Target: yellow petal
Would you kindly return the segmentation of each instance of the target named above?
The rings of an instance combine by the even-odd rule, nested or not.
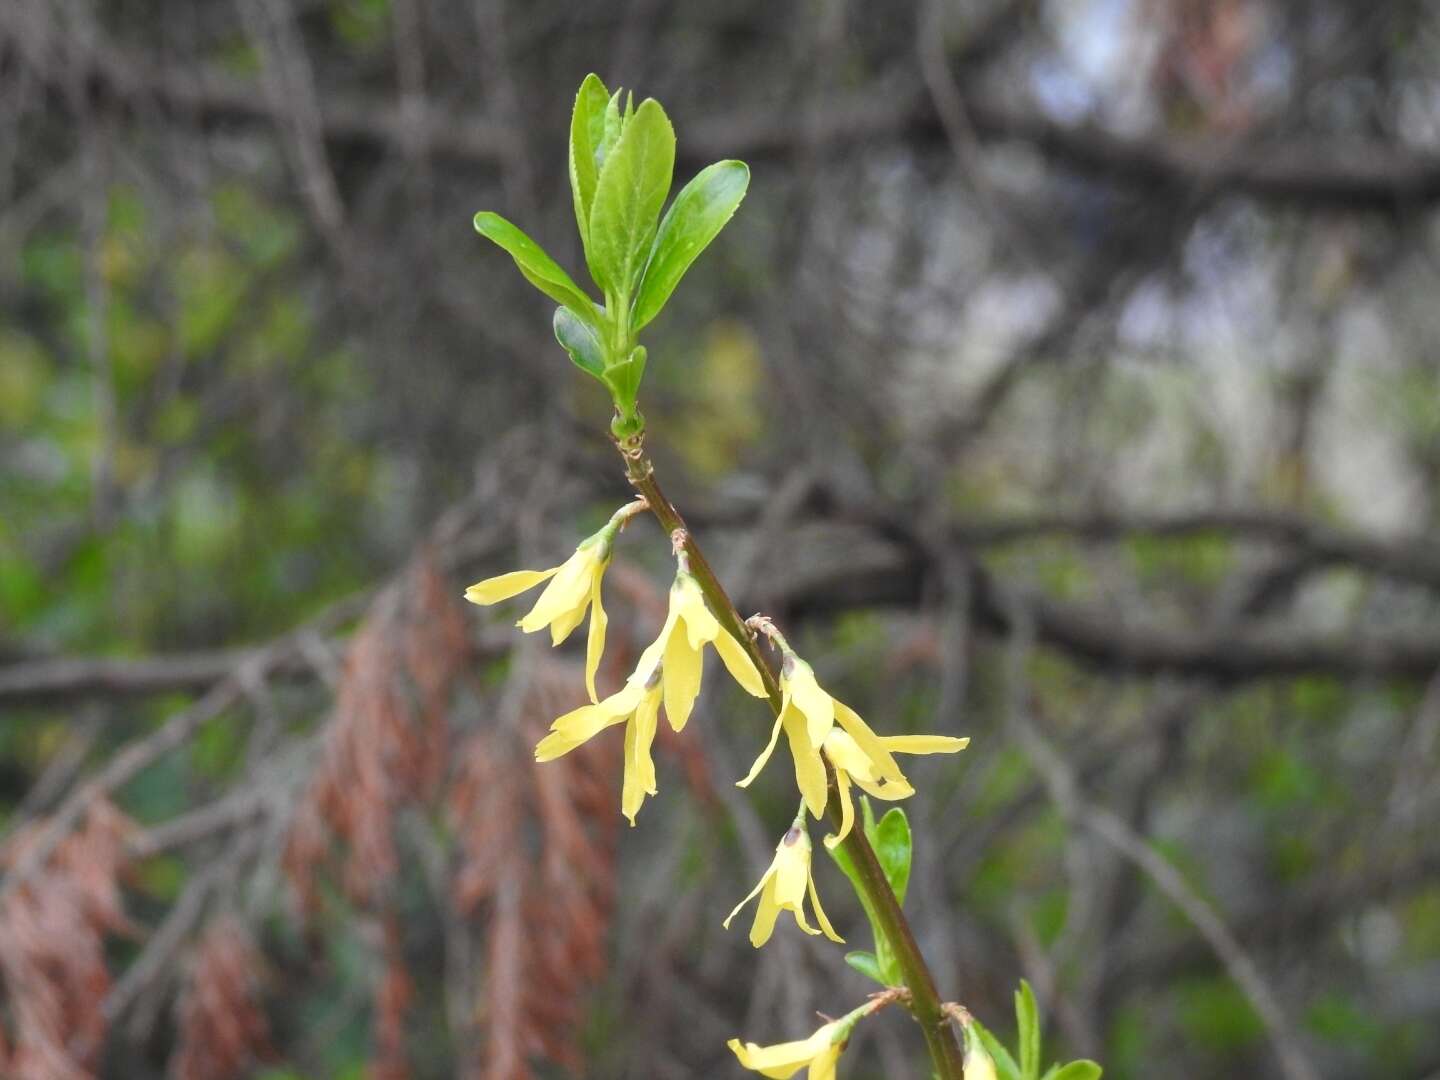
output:
[[[586,669],[585,673],[587,690],[592,702],[598,701],[595,680],[603,654],[608,623],[608,618],[602,604],[601,576],[597,575],[593,580],[591,595],[591,613],[587,641]]]
[[[807,873],[807,882],[808,894],[814,909],[817,921],[826,937],[835,942],[843,944],[844,940],[835,931],[822,908],[814,882],[813,875]]]
[[[827,798],[827,780],[824,766],[819,753],[809,742],[806,723],[797,710],[793,707],[782,714],[793,760],[797,785],[811,813],[818,819],[823,815]]]
[[[854,813],[849,774],[842,768],[836,767],[835,774],[837,793],[840,800],[842,822],[839,833],[825,836],[824,842],[827,847],[832,849],[842,842],[851,830],[854,820]]]
[[[656,794],[656,780],[653,760],[651,753],[660,703],[659,686],[646,690],[626,729],[624,775],[622,787],[622,812],[634,827],[636,816],[647,794]]]
[[[597,714],[588,714],[586,720],[591,722],[582,730],[574,728],[569,730],[551,731],[537,743],[534,753],[536,762],[544,762],[556,759],[581,745],[600,730],[620,722],[623,718],[607,718]]]
[[[761,771],[776,747],[782,724],[783,710],[781,716],[776,718],[768,743],[762,752],[755,760],[745,778],[737,782],[737,786],[744,788],[749,786]]]
[[[874,776],[897,781],[903,780],[903,774],[893,757],[880,738],[852,709],[840,702],[835,701],[835,717],[842,730],[851,737],[862,752],[871,760]],[[857,783],[860,774],[856,771]]]
[[[767,875],[764,887],[761,892],[754,921],[750,933],[750,942],[754,948],[761,948],[771,937],[780,909],[775,896],[776,888],[774,875]]]
[[[623,749],[624,757],[621,806],[622,812],[633,828],[636,824],[635,817],[645,797],[644,786],[637,764],[637,726],[633,721],[626,724]]]
[[[643,683],[648,682],[653,673],[663,658],[665,648],[676,626],[679,614],[672,608],[658,635],[642,653],[629,679]]]
[[[507,573],[483,580],[467,588],[464,599],[479,605],[490,605],[517,595],[552,577],[560,568],[557,567],[542,571],[522,570]]]
[[[728,1041],[727,1045],[736,1055],[742,1067],[755,1071],[772,1080],[787,1080],[807,1064],[809,1059],[792,1060],[786,1059],[775,1064],[763,1065],[757,1063],[765,1052],[803,1044],[781,1044],[776,1047],[761,1047],[755,1043],[742,1044],[738,1038],[733,1038]]]
[[[562,644],[584,618],[590,602],[590,593],[587,592],[583,601],[570,611],[562,613],[549,623],[552,641],[552,647]]]
[[[577,549],[558,570],[529,613],[519,621],[520,628],[528,634],[567,616],[573,617],[570,628],[577,624],[588,602],[593,576],[603,573],[605,560],[600,557],[598,545],[588,545]],[[577,608],[581,609],[578,616],[574,614]],[[554,644],[564,640],[564,634]]]
[[[635,764],[640,782],[646,794],[653,795],[657,793],[657,784],[652,749],[656,732],[661,699],[660,686],[646,691],[631,723],[636,728],[635,751]]]
[[[577,747],[605,728],[624,721],[640,704],[643,688],[627,684],[622,690],[608,697],[598,704],[586,705],[566,713],[552,723],[550,732],[537,746],[535,752],[537,762],[552,760]]]
[[[909,797],[914,794],[914,789],[907,779],[875,781],[858,777],[852,777],[856,785],[874,798],[891,801],[898,801]]]
[[[714,639],[714,645],[724,664],[732,676],[741,687],[753,696],[764,698],[768,697],[761,675],[744,647],[727,632],[721,629]]]
[[[674,731],[679,732],[684,728],[700,689],[703,663],[698,647],[694,647],[683,633],[675,632],[670,635],[664,651],[663,668],[664,704],[669,723]]]
[[[954,753],[965,749],[971,740],[967,737],[960,738],[934,735],[881,736],[881,743],[892,752],[920,755],[943,753]]]
[[[821,1027],[807,1039],[763,1047],[753,1043],[741,1044],[738,1039],[731,1039],[728,1044],[743,1066],[775,1080],[786,1080],[802,1067],[833,1052],[834,1048],[832,1044],[836,1024],[832,1022]]]
[[[836,768],[846,771],[859,778],[874,779],[876,774],[874,763],[844,730],[838,727],[832,730],[826,739],[823,748],[826,755]]]
[[[835,722],[835,703],[832,697],[819,686],[809,665],[797,660],[787,681],[792,701],[805,717],[810,744],[819,747]]]
[[[831,1046],[811,1061],[806,1080],[836,1080],[838,1061],[842,1051],[842,1046],[837,1044]]]
[[[703,593],[694,579],[686,575],[678,578],[671,603],[678,603],[681,615],[685,622],[691,646],[697,651],[706,643],[714,639],[721,631],[718,623],[706,604]]]
[[[810,869],[810,849],[808,841],[800,829],[792,829],[777,848],[773,865],[774,873],[776,902],[782,907],[797,906],[803,902],[807,880]]]
[[[809,935],[816,936],[820,935],[821,931],[809,924],[806,918],[802,905],[791,906],[793,905],[782,905],[783,910],[791,910],[794,915],[797,926],[805,933]]]
[[[773,866],[768,869],[750,893],[739,903],[735,907],[721,925],[727,930],[735,916],[763,889],[773,873]]]

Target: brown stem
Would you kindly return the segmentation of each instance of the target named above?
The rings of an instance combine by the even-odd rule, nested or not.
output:
[[[857,869],[862,890],[895,954],[909,992],[908,1008],[921,1026],[936,1073],[943,1080],[963,1080],[963,1054],[952,1027],[946,1022],[936,985],[900,905],[862,828],[852,828],[842,845]],[[760,649],[678,511],[660,489],[651,464],[638,437],[618,443],[631,484],[644,499],[664,530],[682,544],[694,576],[721,626],[746,648],[762,677],[770,705],[778,716],[782,702],[781,688]],[[838,830],[839,814],[837,799],[829,799],[830,815]]]

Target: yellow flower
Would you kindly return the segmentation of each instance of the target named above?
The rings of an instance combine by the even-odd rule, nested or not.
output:
[[[524,570],[507,573],[478,582],[466,590],[465,599],[480,605],[494,604],[528,590],[548,579],[549,583],[530,610],[517,624],[527,634],[549,625],[553,645],[561,645],[585,616],[587,609],[593,607],[587,640],[586,683],[591,702],[597,701],[595,678],[603,651],[608,619],[601,603],[601,584],[603,575],[611,560],[613,539],[629,510],[628,506],[618,512],[605,527],[582,542],[563,564],[543,571]]]
[[[782,648],[782,705],[768,743],[738,786],[746,787],[754,781],[774,751],[781,730],[785,731],[794,763],[797,784],[808,808],[817,819],[823,815],[829,795],[825,760],[834,768],[843,817],[840,833],[826,837],[827,846],[833,847],[846,837],[853,823],[853,807],[850,791],[851,781],[877,797],[891,800],[905,798],[914,792],[892,755],[896,752],[915,754],[952,753],[963,749],[970,740],[939,736],[907,736],[879,737],[854,711],[820,687],[811,667],[794,653],[768,620],[760,620],[763,631]]]
[[[811,842],[803,824],[805,811],[802,807],[796,821],[782,839],[770,866],[757,885],[732,911],[723,924],[726,929],[743,907],[759,894],[760,899],[750,934],[751,945],[759,949],[771,937],[780,910],[792,911],[800,928],[808,934],[815,935],[822,932],[834,942],[844,942],[835,932],[821,906],[811,871]],[[808,892],[820,929],[812,928],[806,920],[802,905]]]
[[[807,1080],[834,1080],[838,1061],[858,1020],[875,1008],[868,1004],[839,1019],[828,1022],[806,1039],[769,1046],[761,1046],[754,1043],[743,1043],[737,1038],[730,1039],[727,1044],[737,1057],[742,1066],[774,1080],[786,1080],[808,1065]]]
[[[718,623],[707,607],[696,580],[682,569],[671,588],[669,613],[658,637],[645,649],[623,688],[598,703],[583,706],[554,720],[549,734],[535,747],[536,761],[547,761],[561,756],[610,726],[626,722],[622,811],[632,825],[646,795],[656,794],[656,776],[651,752],[662,700],[671,726],[677,733],[684,727],[700,689],[703,645],[712,643],[733,676],[752,695],[765,696],[762,679],[744,649]]]
[[[784,645],[781,675],[782,705],[766,747],[756,759],[746,777],[736,784],[741,787],[749,786],[767,763],[776,746],[781,730],[786,734],[794,764],[797,785],[811,813],[818,818],[823,815],[827,798],[827,781],[820,748],[836,721],[838,703],[819,686],[812,668]],[[771,636],[784,641],[771,630]]]
[[[642,656],[642,666],[637,668],[621,690],[599,702],[573,710],[554,721],[550,732],[535,747],[535,759],[539,762],[549,761],[568,753],[601,731],[616,724],[625,723],[624,748],[624,766],[621,807],[632,826],[646,795],[657,792],[655,771],[651,750],[656,732],[661,696],[661,672],[659,664],[653,661],[645,668],[646,657]]]
[[[838,1061],[845,1044],[843,1036],[836,1042],[834,1029],[839,1022],[833,1022],[818,1029],[809,1039],[767,1046],[741,1042],[738,1038],[732,1038],[727,1044],[744,1068],[761,1073],[765,1077],[787,1080],[802,1067],[808,1066],[807,1080],[834,1080]]]
[[[664,705],[671,727],[678,733],[685,725],[699,692],[703,665],[702,648],[712,643],[731,676],[751,695],[764,698],[766,693],[761,677],[745,648],[723,629],[708,608],[698,582],[683,568],[677,574],[670,591],[669,613],[659,636],[647,651],[647,656],[653,650],[664,669]]]
[[[963,1028],[965,1049],[963,1063],[963,1080],[996,1080],[997,1075],[994,1063],[984,1046],[973,1023],[966,1023]]]
[[[842,820],[839,832],[825,838],[826,847],[834,848],[847,836],[853,824],[854,812],[850,789],[852,782],[874,797],[887,800],[900,800],[913,794],[914,790],[895,762],[894,752],[916,755],[959,752],[968,745],[970,739],[930,735],[879,736],[852,710],[837,701],[835,706],[837,725],[826,738],[822,750],[834,769],[837,792],[840,799]]]

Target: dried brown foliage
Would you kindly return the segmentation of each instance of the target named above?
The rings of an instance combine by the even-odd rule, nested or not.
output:
[[[386,918],[383,927],[383,971],[375,999],[375,1054],[367,1073],[369,1080],[408,1080],[411,1075],[405,1050],[405,1018],[415,997],[414,982],[405,964],[400,922],[392,915]]]
[[[585,995],[602,973],[613,902],[620,740],[599,738],[555,761],[536,765],[531,750],[551,718],[579,704],[576,673],[569,665],[547,663],[539,666],[520,712],[523,719],[516,729],[497,728],[476,733],[465,743],[448,802],[448,816],[461,848],[452,901],[463,915],[487,920],[485,983],[479,1018],[479,1053],[468,1074],[487,1080],[529,1080],[536,1057],[558,1062],[578,1072],[583,1065],[575,1039]]]
[[[547,658],[530,665],[513,722],[491,724],[465,738],[452,764],[447,753],[451,708],[461,690],[477,690],[469,629],[472,616],[426,555],[401,580],[376,600],[350,644],[321,760],[294,818],[284,856],[285,870],[307,916],[320,908],[319,873],[333,867],[348,899],[374,916],[382,962],[374,996],[374,1050],[369,1073],[373,1080],[407,1080],[406,1019],[415,998],[415,977],[407,964],[392,884],[401,868],[396,836],[397,815],[406,808],[442,809],[455,839],[448,901],[481,939],[483,984],[478,990],[473,1031],[456,1034],[476,1051],[465,1072],[482,1080],[529,1080],[539,1059],[583,1069],[576,1038],[586,997],[604,970],[605,944],[613,910],[621,739],[599,737],[558,761],[537,765],[532,750],[552,718],[584,702],[577,666]],[[704,799],[715,799],[699,749],[666,733],[659,745],[680,758],[691,788]],[[622,634],[612,634],[610,664],[624,667],[628,651]],[[652,584],[630,584],[652,605],[660,604]]]
[[[178,1025],[177,1047],[170,1061],[170,1075],[177,1080],[225,1080],[246,1075],[249,1069],[273,1056],[269,1025],[262,1006],[265,977],[264,961],[244,925],[235,918],[223,917],[209,927],[194,949],[186,990],[177,1001]]]
[[[466,619],[429,551],[423,552],[399,582],[379,595],[350,644],[321,762],[298,809],[283,856],[283,866],[307,916],[318,911],[315,871],[336,855],[345,893],[356,904],[385,916],[383,972],[375,990],[376,1054],[370,1069],[376,1080],[403,1080],[408,1074],[404,1049],[404,1019],[413,991],[391,905],[390,887],[400,870],[395,835],[397,814],[406,807],[424,805],[435,799],[444,779],[451,702],[460,680],[467,675],[473,654]]]
[[[106,1024],[101,1008],[112,982],[103,951],[107,934],[133,935],[137,930],[125,916],[119,879],[126,865],[125,844],[135,826],[110,803],[99,800],[91,806],[80,828],[63,839],[46,861],[15,888],[0,911],[0,998],[9,1030],[0,1022],[0,1074],[12,1080],[85,1080],[96,1075]],[[18,832],[0,855],[0,863],[12,870],[46,831],[43,821]]]
[[[394,835],[394,817],[402,807],[427,802],[438,790],[445,766],[450,701],[458,678],[467,672],[471,654],[467,625],[450,588],[427,555],[421,556],[400,584],[380,594],[350,645],[322,760],[298,812],[284,856],[285,868],[307,914],[316,910],[313,871],[330,856],[333,840],[340,846],[341,874],[347,894],[360,905],[374,905],[381,889],[394,880],[398,867]]]

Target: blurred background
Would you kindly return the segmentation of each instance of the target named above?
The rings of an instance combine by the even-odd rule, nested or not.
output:
[[[765,710],[712,675],[685,736],[661,740],[659,797],[621,829],[618,734],[541,769],[529,760],[536,734],[583,695],[578,652],[513,632],[521,602],[483,610],[458,600],[471,580],[519,567],[553,566],[628,497],[600,387],[576,373],[550,335],[551,308],[469,224],[476,209],[500,210],[580,272],[565,161],[569,106],[586,71],[663,101],[679,133],[678,183],[722,156],[752,165],[750,197],[653,326],[643,406],[660,475],[744,610],[772,614],[834,692],[884,731],[971,735],[965,754],[913,761],[916,864],[908,905],[946,994],[1008,1038],[1015,981],[1033,982],[1047,1020],[1047,1057],[1092,1055],[1111,1077],[1440,1077],[1440,217],[1440,14],[1432,4],[1247,0],[736,0],[710,5],[638,0],[7,0],[0,15],[0,1075],[17,1079],[739,1077],[725,1039],[795,1039],[869,990],[834,948],[784,927],[760,953],[719,921],[761,873],[794,808],[789,767],[773,764],[749,794],[732,787],[769,732]],[[614,690],[663,617],[669,545],[647,519],[628,528],[606,583],[612,638],[602,683]],[[854,1080],[924,1074],[910,1022],[889,1014],[863,1027],[840,1069]],[[864,921],[838,872],[817,855],[819,889],[841,933],[867,948]]]

